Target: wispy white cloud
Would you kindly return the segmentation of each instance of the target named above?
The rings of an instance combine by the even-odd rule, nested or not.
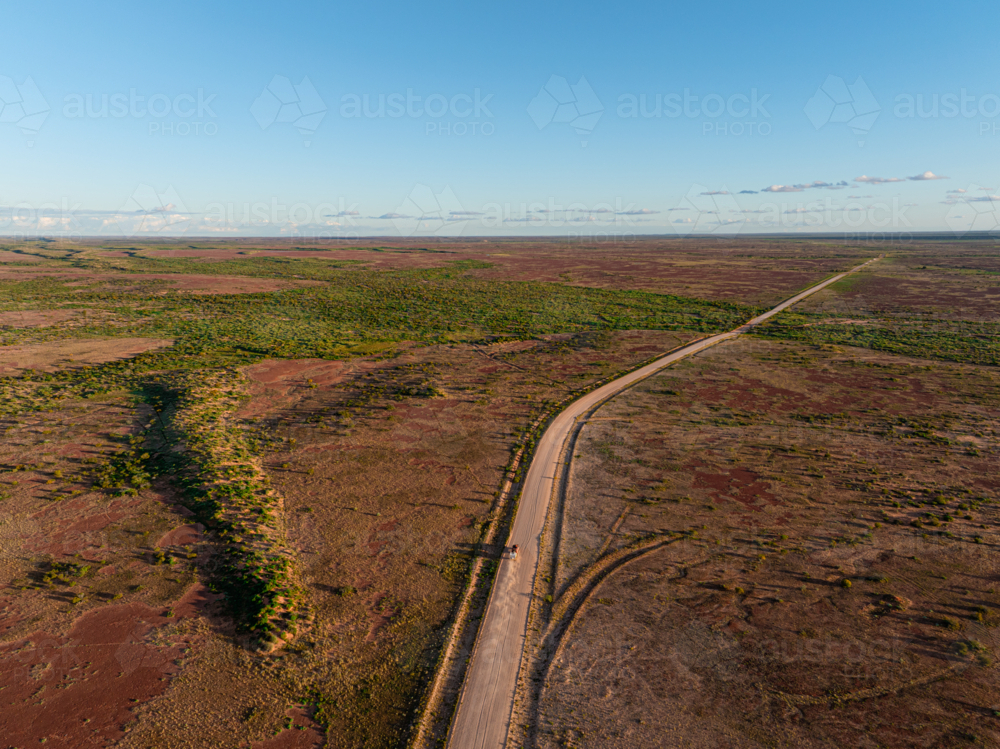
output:
[[[862,176],[855,178],[854,181],[860,183],[864,183],[876,185],[881,184],[901,182],[907,181],[902,178],[892,178],[870,177],[863,175]]]
[[[808,183],[801,183],[790,185],[775,184],[765,188],[760,192],[797,192],[812,189],[840,190],[850,185],[845,181],[834,183],[818,180]],[[756,191],[743,191],[740,193],[754,194]]]

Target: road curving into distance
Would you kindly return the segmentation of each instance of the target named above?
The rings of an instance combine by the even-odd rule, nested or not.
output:
[[[503,560],[498,571],[462,689],[447,743],[448,749],[502,749],[506,742],[520,664],[525,645],[529,609],[539,557],[541,536],[560,465],[564,445],[577,419],[603,401],[679,360],[736,337],[800,301],[879,259],[875,258],[832,277],[792,297],[734,330],[695,341],[590,392],[573,402],[553,419],[539,440],[526,476],[509,543],[520,545],[517,561]]]

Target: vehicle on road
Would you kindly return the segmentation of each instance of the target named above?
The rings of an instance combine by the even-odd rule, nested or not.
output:
[[[520,658],[511,654],[523,654],[534,581],[533,568],[537,563],[537,554],[534,550],[529,568],[515,570],[498,577],[478,633],[479,646],[467,668],[462,692],[447,743],[448,749],[505,747],[518,681]],[[739,336],[794,304],[874,262],[870,260],[847,271],[833,276],[797,294],[735,329],[696,340],[607,383],[579,398],[555,416],[539,439],[525,473],[520,505],[510,534],[539,544],[548,510],[548,503],[560,481],[565,481],[564,447],[578,418],[602,402],[676,362]],[[518,547],[514,544],[504,556],[516,560]]]

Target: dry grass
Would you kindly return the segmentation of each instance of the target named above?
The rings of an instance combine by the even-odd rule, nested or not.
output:
[[[538,729],[528,737],[539,746],[651,746],[683,741],[692,746],[836,745],[911,746],[918,736],[947,744],[970,732],[988,742],[997,740],[992,698],[1000,684],[991,665],[1000,651],[996,549],[1000,541],[1000,483],[992,469],[1000,449],[1000,381],[990,368],[952,366],[849,349],[836,351],[742,338],[672,368],[614,399],[584,429],[579,441],[563,526],[562,553],[548,589],[555,594],[556,611],[607,558],[646,536],[672,540],[605,578],[588,597],[554,663],[543,650],[535,668],[551,668],[538,703],[522,702],[523,719]]]

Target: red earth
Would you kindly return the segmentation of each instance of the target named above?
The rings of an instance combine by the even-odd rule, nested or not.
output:
[[[80,616],[66,635],[52,635],[42,630],[19,640],[0,644],[0,731],[7,746],[18,747],[43,741],[57,748],[104,747],[122,737],[135,707],[164,692],[171,677],[179,671],[178,660],[193,639],[171,633],[171,625],[197,615],[214,597],[200,584],[194,584],[170,610],[155,609],[139,604],[107,605]]]

